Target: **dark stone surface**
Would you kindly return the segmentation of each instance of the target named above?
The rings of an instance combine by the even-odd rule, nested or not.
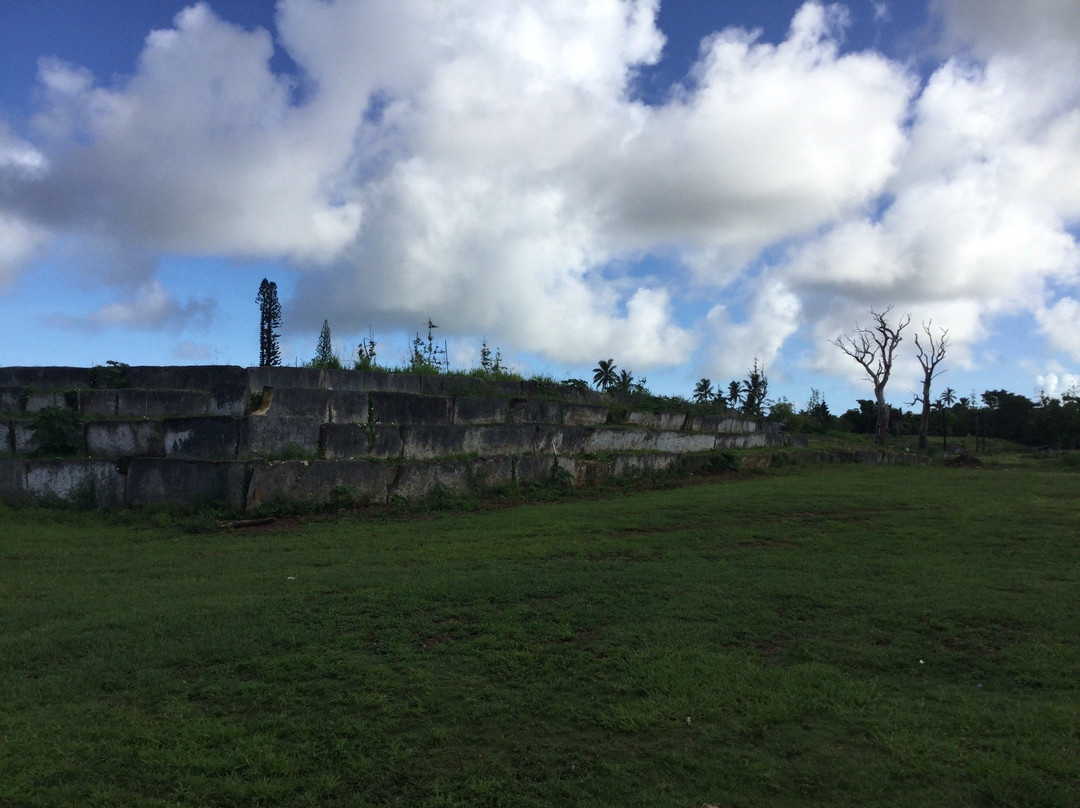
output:
[[[216,416],[212,417],[173,418],[162,420],[164,432],[164,449],[166,457],[180,459],[219,460],[229,460],[237,457],[241,419],[236,417]]]
[[[352,423],[366,425],[369,417],[369,400],[368,393],[362,392],[334,389],[331,399],[329,421],[335,423]]]
[[[90,456],[104,458],[122,458],[142,456],[153,457],[163,457],[165,453],[164,444],[164,427],[160,421],[140,420],[136,421],[88,421],[85,426],[87,451]]]
[[[26,491],[29,496],[41,500],[57,499],[75,504],[102,507],[122,504],[124,497],[124,479],[115,460],[42,460],[26,462]]]
[[[375,423],[406,424],[450,424],[452,420],[452,399],[444,397],[422,396],[401,393],[373,392],[369,394],[371,418]]]
[[[218,462],[176,459],[135,458],[131,460],[127,468],[126,504],[132,507],[142,507],[159,504],[199,506],[204,505],[223,505],[232,511],[240,512],[244,505],[247,475],[246,465],[241,462]]]
[[[348,424],[327,424],[323,426],[321,439],[322,455],[327,459],[339,459],[362,458],[383,459],[398,458],[402,456],[403,446],[400,427],[386,424],[366,426],[346,423]]]
[[[246,387],[248,379],[247,370],[239,366],[227,365],[192,365],[190,366],[131,366],[125,370],[126,387],[138,389],[183,390],[211,391],[220,386]]]
[[[510,409],[509,400],[502,398],[459,397],[453,400],[453,423],[459,425],[486,424],[506,424],[510,419]]]
[[[538,399],[517,399],[510,402],[510,411],[511,421],[517,423],[550,424],[562,424],[563,405],[558,401]]]
[[[90,368],[84,368],[53,366],[40,366],[36,367],[0,367],[0,387],[33,387],[39,389],[68,390],[89,387],[90,377]]]
[[[263,456],[272,458],[279,457],[294,459],[298,456],[313,458],[317,456],[319,449],[321,423],[310,418],[300,417],[277,417],[270,415],[252,415],[244,418],[241,424],[238,453],[239,457]]]
[[[211,395],[208,391],[175,390],[120,389],[112,392],[116,398],[116,416],[124,417],[159,418],[169,416],[177,417],[206,415],[210,413],[211,403]],[[105,394],[111,391],[91,391],[95,393]]]
[[[26,495],[26,461],[19,459],[0,459],[0,499],[7,502],[17,501]]]
[[[284,461],[265,464],[253,464],[247,494],[246,510],[255,511],[280,502],[319,504],[338,502],[344,504],[381,503],[387,501],[387,487],[391,474],[387,465],[358,460],[334,461]]]

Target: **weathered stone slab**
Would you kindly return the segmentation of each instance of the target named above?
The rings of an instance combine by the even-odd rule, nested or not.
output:
[[[682,453],[689,453],[711,451],[715,448],[716,436],[712,434],[702,433],[692,433],[668,431],[656,432],[653,448],[659,452]]]
[[[16,455],[28,455],[36,448],[32,441],[34,433],[31,427],[31,421],[24,419],[15,419],[9,422],[10,426],[10,440],[13,450]]]
[[[115,462],[104,460],[45,460],[41,461],[26,461],[26,492],[33,498],[43,500],[57,499],[82,505],[102,507],[122,504],[124,497],[124,480]]]
[[[126,387],[138,389],[185,390],[211,391],[219,387],[246,387],[248,380],[247,370],[239,366],[227,365],[192,365],[190,366],[132,366],[125,369]]]
[[[25,402],[25,397],[29,391],[27,388],[17,387],[10,387],[6,388],[0,388],[0,413],[17,414],[22,413]]]
[[[402,456],[403,446],[400,427],[387,424],[362,425],[346,423],[323,425],[321,441],[323,456],[327,459],[370,458],[375,459],[398,458]]]
[[[222,462],[176,459],[135,458],[130,461],[127,472],[126,504],[134,508],[162,504],[198,506],[221,504],[233,511],[240,512],[244,505],[247,472],[246,464],[239,462]]]
[[[270,415],[252,415],[244,418],[241,427],[238,453],[240,457],[262,456],[294,459],[298,456],[313,458],[318,454],[319,446],[321,422],[305,417],[278,417]]]
[[[246,369],[246,381],[250,392],[259,392],[265,387],[272,387],[276,389],[297,388],[317,389],[321,387],[322,371],[314,368],[276,367],[254,367]]]
[[[766,446],[766,435],[759,433],[752,434],[717,434],[715,442],[715,449],[734,448],[757,448]]]
[[[237,455],[240,435],[241,418],[222,416],[165,419],[162,421],[164,432],[164,448],[166,457],[177,459],[226,460],[234,459]]]
[[[638,451],[652,449],[655,444],[655,433],[648,430],[633,428],[615,428],[595,427],[587,437],[585,453],[590,454],[609,452]]]
[[[536,428],[535,450],[537,454],[550,455],[573,455],[585,453],[589,438],[592,432],[591,428],[572,426],[563,426],[539,424]]]
[[[335,389],[331,397],[329,418],[332,423],[352,423],[366,425],[369,417],[369,402],[368,393],[362,392]]]
[[[140,421],[108,421],[88,422],[85,427],[88,454],[93,457],[105,458],[144,457],[161,457],[165,455],[164,442],[164,427],[160,421],[138,420]]]
[[[321,505],[336,501],[379,503],[387,501],[387,488],[391,474],[386,465],[362,461],[285,461],[253,465],[247,493],[246,509],[250,511],[258,510],[277,502],[295,502]]]
[[[510,402],[510,418],[513,423],[551,424],[562,424],[562,402],[540,399],[518,399]]]
[[[464,494],[472,490],[473,480],[469,462],[462,460],[445,460],[419,463],[408,463],[395,467],[396,474],[388,489],[389,499],[417,500],[429,496],[441,487],[458,494]]]
[[[515,458],[515,479],[520,483],[549,483],[553,478],[553,472],[562,459],[549,455],[537,456]]]
[[[401,425],[426,424],[450,424],[452,420],[452,399],[446,397],[420,396],[400,393],[380,392],[373,392],[369,394],[371,418],[376,423],[388,423]]]
[[[647,475],[664,473],[669,471],[678,464],[680,455],[664,453],[655,454],[631,455],[620,455],[612,458],[612,473],[614,477],[619,478],[636,474],[643,474]]]
[[[254,412],[258,415],[265,415],[269,417],[299,417],[310,418],[318,424],[327,423],[330,419],[330,407],[334,391],[316,388],[268,387],[263,389],[261,406]]]
[[[442,458],[464,454],[470,450],[465,448],[466,435],[470,427],[439,424],[416,424],[402,427],[401,432],[403,443],[403,456],[407,459],[423,459]]]
[[[90,377],[90,368],[83,368],[52,366],[38,366],[34,367],[0,367],[0,387],[32,387],[40,389],[66,390],[89,387]]]
[[[510,419],[510,405],[508,400],[504,398],[491,398],[461,397],[453,400],[453,423],[460,425],[489,424],[506,424]]]
[[[124,417],[159,418],[169,416],[177,417],[206,415],[211,413],[211,394],[207,391],[179,390],[160,390],[128,389],[115,390],[116,402],[116,416]]]
[[[606,422],[609,412],[607,407],[582,404],[563,404],[561,408],[561,423],[568,425],[577,425],[584,426],[601,425]]]
[[[67,401],[64,391],[50,390],[37,390],[31,389],[26,391],[21,400],[23,405],[22,412],[33,413],[51,407],[67,407]]]
[[[0,500],[10,502],[19,500],[26,495],[26,461],[17,459],[0,459]]]
[[[77,401],[77,412],[84,417],[115,417],[118,411],[117,407],[118,401],[116,390],[96,389],[80,390],[75,394]]]

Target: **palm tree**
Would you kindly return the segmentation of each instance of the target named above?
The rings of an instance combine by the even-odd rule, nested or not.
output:
[[[713,390],[711,380],[707,378],[701,378],[694,389],[693,400],[699,404],[706,404],[713,396]]]
[[[727,399],[732,408],[737,408],[742,398],[742,386],[740,382],[736,380],[734,380],[729,383]]]
[[[956,399],[955,392],[952,387],[947,387],[942,393],[937,402],[942,414],[943,451],[947,451],[947,433],[948,419],[947,421],[948,412],[946,408],[952,405]]]
[[[616,366],[613,359],[610,358],[606,360],[599,360],[598,365],[594,370],[593,379],[593,383],[598,390],[606,390],[614,385],[618,378],[616,371]]]

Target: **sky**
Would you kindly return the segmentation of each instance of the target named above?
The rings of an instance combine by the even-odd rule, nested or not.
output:
[[[266,0],[0,0],[0,365],[257,364],[260,279],[277,282],[283,313],[281,348],[285,364],[309,361],[325,319],[338,355],[349,365],[362,338],[374,336],[381,365],[404,364],[410,338],[434,320],[455,370],[476,367],[483,339],[518,373],[590,379],[598,359],[611,358],[657,393],[689,395],[702,377],[723,388],[760,362],[770,380],[769,396],[803,406],[817,389],[836,413],[873,394],[860,368],[831,342],[881,312],[910,319],[887,392],[891,403],[908,408],[921,379],[913,336],[947,330],[948,349],[935,390],[1060,395],[1080,382],[1080,8],[1074,0],[853,0],[832,4],[778,0]]]

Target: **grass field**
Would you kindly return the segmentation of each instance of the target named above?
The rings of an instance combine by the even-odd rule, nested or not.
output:
[[[465,512],[313,518],[256,530],[192,533],[159,514],[90,514],[30,509],[0,510],[0,806],[724,806],[1080,806],[1080,474],[1062,471],[839,466],[796,470],[598,499]]]

